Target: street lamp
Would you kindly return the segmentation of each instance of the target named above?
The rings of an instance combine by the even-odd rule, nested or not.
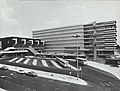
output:
[[[79,70],[78,57],[78,38],[82,36],[79,34],[75,34],[77,35],[72,35],[75,39],[76,37],[76,43],[77,41],[76,45],[77,49],[76,47],[77,53],[76,54],[77,66],[77,80],[79,77]]]
[[[94,61],[98,60],[97,59],[97,54],[96,47],[97,49],[96,42],[96,22],[97,21],[93,22],[93,39],[94,37],[93,42],[94,50],[93,48],[94,52]]]

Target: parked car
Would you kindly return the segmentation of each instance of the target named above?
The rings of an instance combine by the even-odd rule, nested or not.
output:
[[[23,71],[25,70],[18,70],[17,73],[22,74],[26,73]]]
[[[8,70],[8,67],[6,66],[2,66],[1,69],[4,70]]]
[[[120,67],[116,64],[112,64],[109,66],[114,67]]]
[[[29,71],[31,72],[26,73],[26,75],[31,76],[37,76],[37,73],[33,71]]]

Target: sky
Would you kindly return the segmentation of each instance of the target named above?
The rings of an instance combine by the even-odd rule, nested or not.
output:
[[[32,31],[59,27],[75,25],[91,23],[95,21],[100,22],[105,21],[116,20],[117,22],[117,42],[120,46],[120,5],[120,1],[111,1],[113,0],[107,1],[103,0],[99,1],[91,0],[83,0],[85,1],[79,0],[0,0],[0,37],[13,36],[28,37],[32,37]]]

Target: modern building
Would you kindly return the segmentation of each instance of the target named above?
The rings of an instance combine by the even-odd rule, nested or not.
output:
[[[44,52],[53,53],[67,53],[76,54],[77,43],[77,39],[72,36],[75,35],[81,35],[78,38],[78,53],[80,54],[84,54],[89,57],[92,58],[94,58],[95,52],[97,57],[98,58],[102,57],[107,57],[114,54],[114,50],[116,47],[116,21],[108,21],[104,22],[98,22],[100,23],[94,22],[89,24],[79,25],[63,27],[50,29],[41,30],[33,31],[33,38],[41,39],[41,40],[45,41],[45,47]]]
[[[44,49],[44,42],[39,39],[28,38],[20,37],[3,37],[5,38],[0,38],[0,50],[4,50],[10,47],[12,47],[20,49],[27,48],[31,47],[40,52]]]

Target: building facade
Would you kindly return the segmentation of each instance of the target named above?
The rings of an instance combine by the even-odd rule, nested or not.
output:
[[[72,26],[57,28],[42,30],[33,31],[33,38],[37,38],[42,40],[45,41],[45,48],[44,52],[64,53],[68,53],[75,54],[76,52],[77,46],[77,39],[72,36],[75,35],[80,35],[80,37],[78,37],[78,53],[80,54],[84,54],[89,57],[93,58],[94,56],[95,49],[96,51],[96,56],[99,57],[106,57],[111,54],[114,54],[114,50],[116,47],[116,21],[108,21],[106,22],[100,22],[98,23],[96,22],[89,24],[80,25]]]
[[[31,47],[38,51],[42,51],[44,48],[44,42],[39,39],[28,38],[20,37],[3,37],[5,38],[0,38],[0,50],[3,50],[9,47],[22,48],[27,48]]]

